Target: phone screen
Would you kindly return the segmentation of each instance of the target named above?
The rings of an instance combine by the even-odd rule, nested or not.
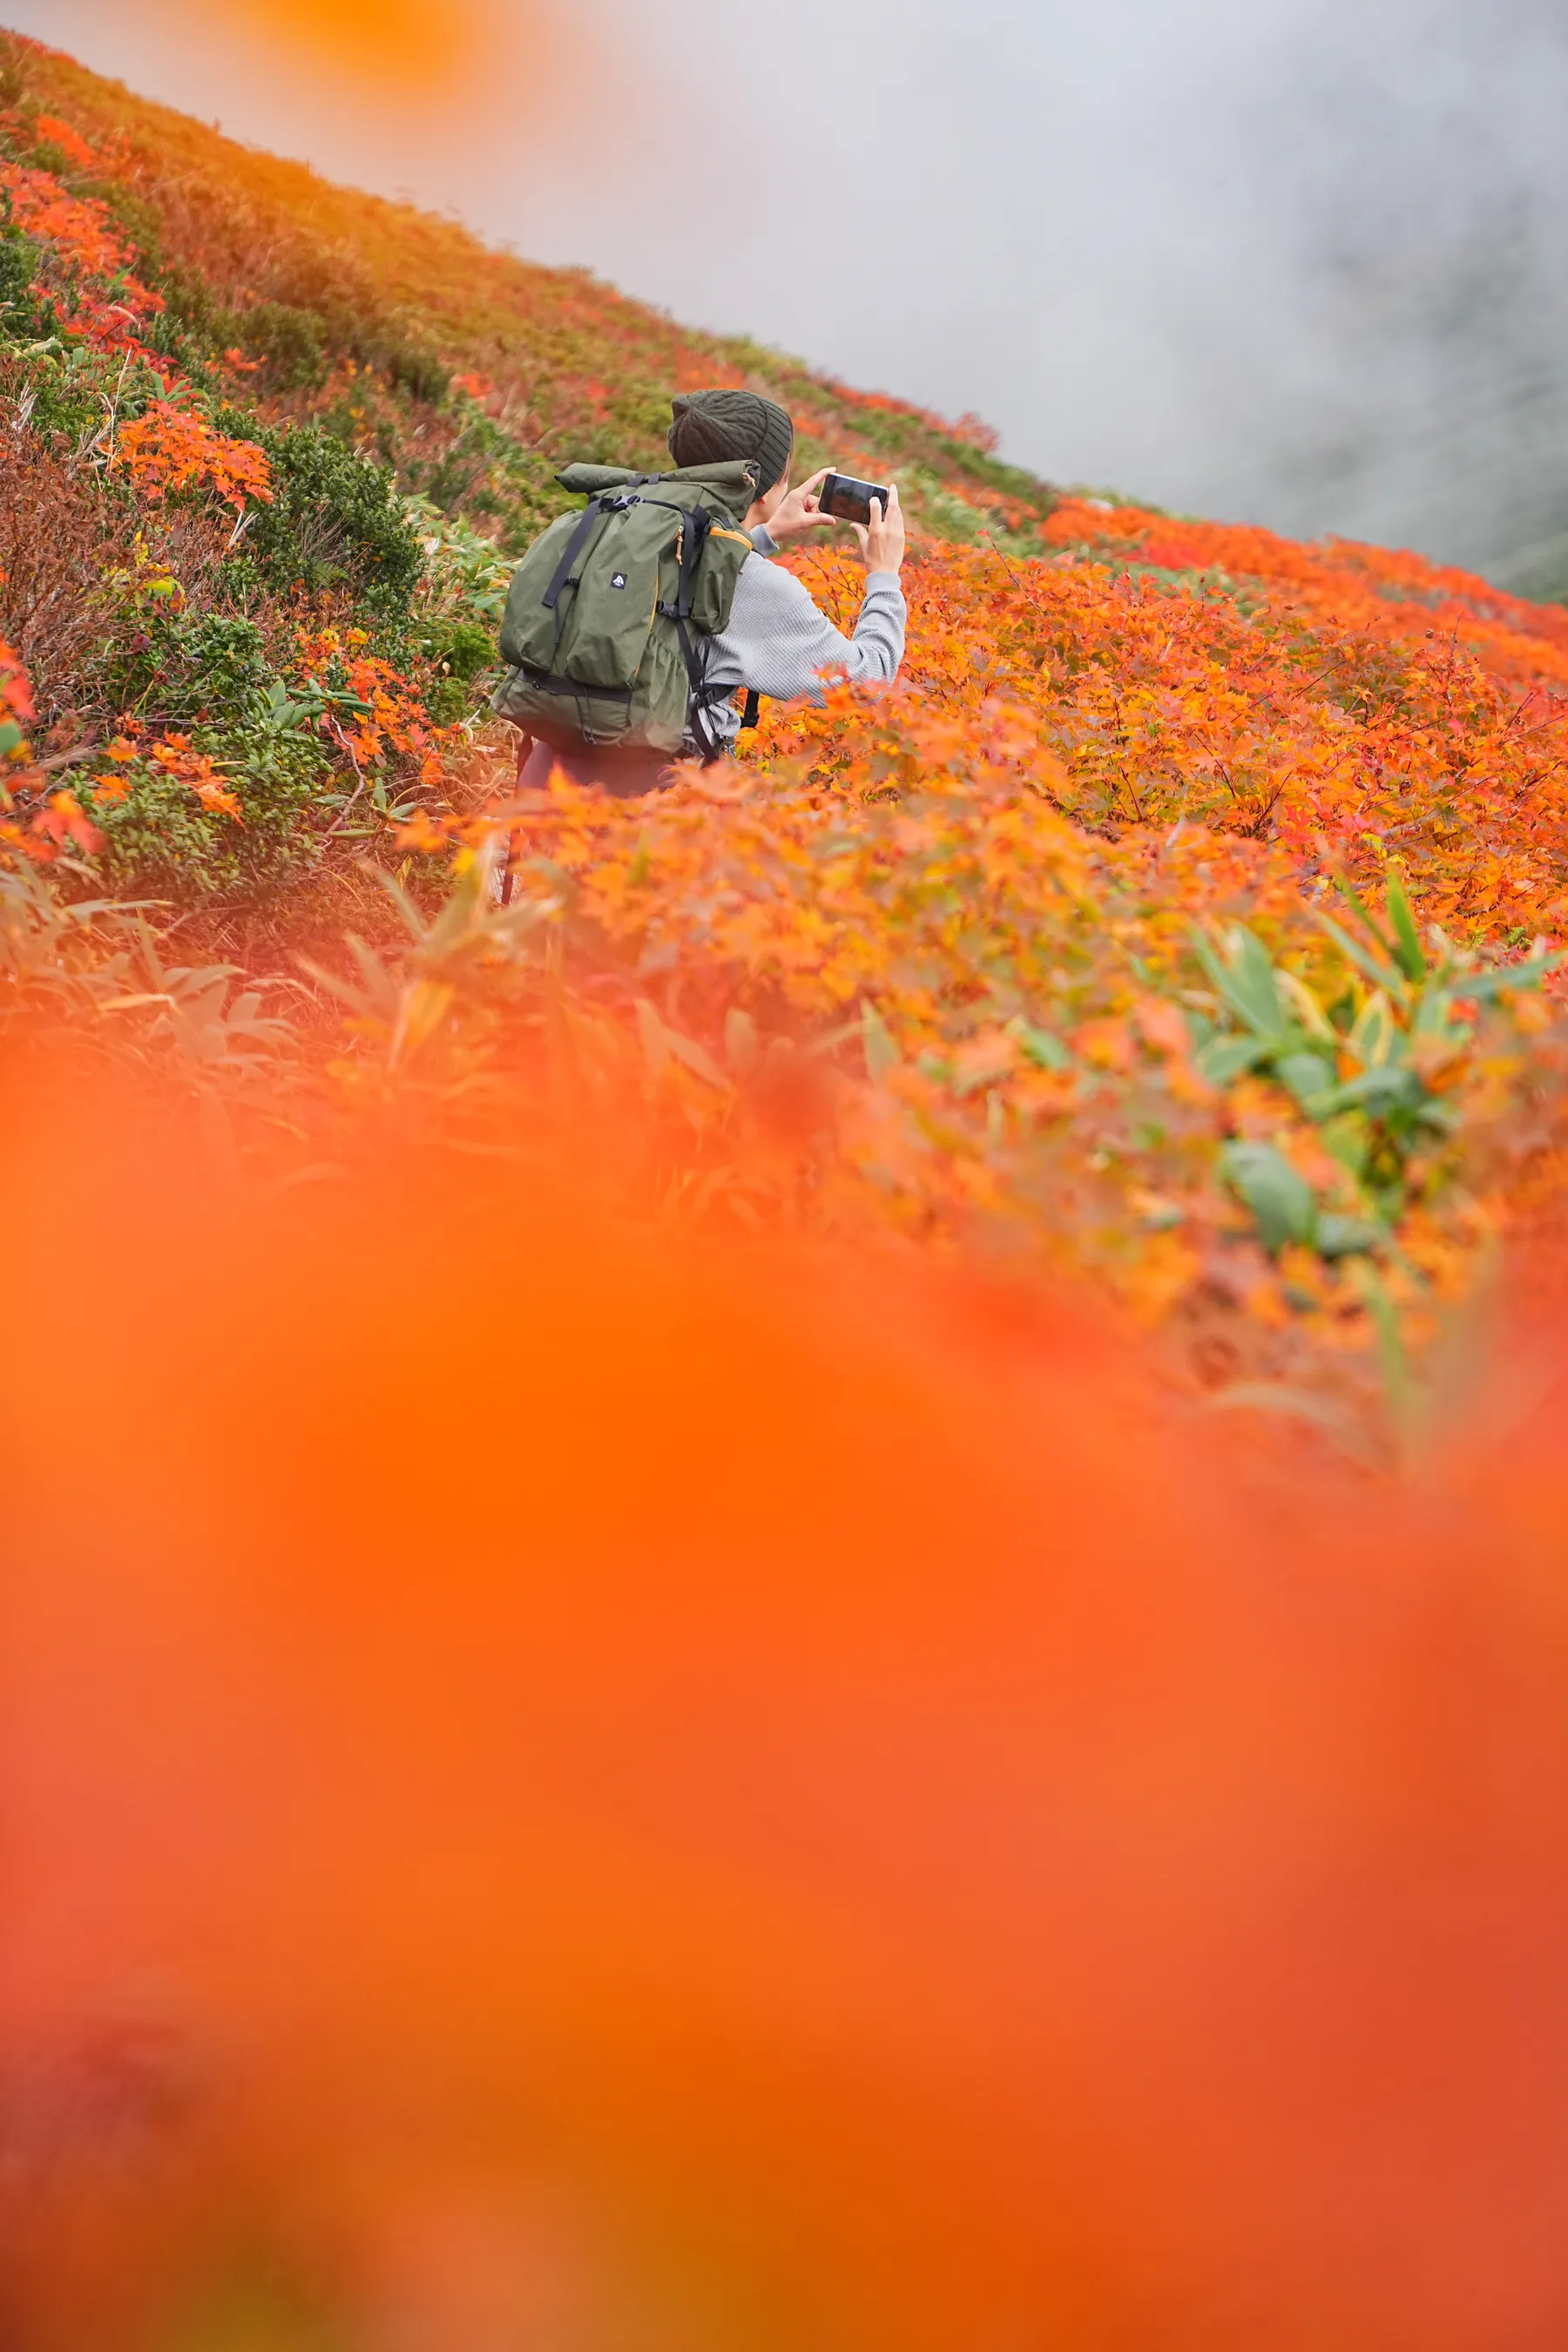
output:
[[[854,478],[831,473],[823,483],[819,502],[822,510],[838,519],[865,523],[871,521],[871,502],[874,498],[879,502],[884,519],[888,510],[889,490],[886,487]]]

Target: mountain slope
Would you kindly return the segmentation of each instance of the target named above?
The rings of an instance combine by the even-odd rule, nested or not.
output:
[[[5,1403],[0,2333],[5,2350],[781,2352],[1113,2344],[1177,2352],[1489,2352],[1565,2340],[1564,1907],[1568,1042],[1553,944],[1568,932],[1568,620],[1412,558],[1055,495],[935,420],[681,330],[591,281],[490,257],[459,232],[237,149],[29,46],[0,43],[0,1371]],[[554,466],[584,452],[655,457],[670,386],[731,373],[787,396],[821,454],[899,472],[917,512],[907,668],[896,689],[770,709],[743,755],[628,803],[564,782],[523,795],[486,699],[507,556],[557,500]],[[847,620],[858,566],[822,548],[798,565]]]
[[[503,516],[512,537],[563,504],[551,479],[563,454],[652,461],[662,453],[670,391],[713,381],[752,381],[793,408],[807,456],[820,446],[899,467],[914,506],[932,500],[946,529],[1047,512],[1052,496],[1043,484],[988,456],[989,434],[971,419],[954,427],[902,402],[858,394],[752,342],[695,334],[582,272],[544,269],[488,249],[456,224],[326,183],[306,168],[263,155],[89,73],[68,59],[13,39],[10,76],[30,105],[33,147],[73,191],[100,197],[137,256],[138,274],[163,295],[168,308],[146,327],[145,343],[205,389],[233,388],[220,354],[238,346],[268,413],[328,417],[351,438],[397,455],[405,487]],[[450,400],[453,381],[479,371],[491,387],[479,401]],[[37,124],[65,120],[90,153],[69,153]]]
[[[1090,1267],[1143,1318],[1175,1334],[1199,1378],[1376,1379],[1373,1346],[1429,1341],[1505,1223],[1547,1217],[1557,1190],[1560,1045],[1542,987],[1568,924],[1568,616],[1402,553],[1158,515],[1107,498],[1065,495],[997,461],[983,430],[826,382],[757,346],[697,336],[591,279],[491,255],[456,226],[323,184],[11,39],[0,84],[0,411],[7,438],[0,540],[13,973],[24,1004],[53,987],[101,1043],[103,1004],[154,1059],[200,1034],[204,1085],[308,1087],[281,1124],[312,1132],[412,1087],[438,1134],[476,1143],[469,1114],[538,1121],[538,1055],[569,1051],[626,1115],[633,1193],[853,1233],[995,1243]],[[770,711],[742,761],[639,805],[555,790],[538,805],[508,803],[510,744],[485,715],[508,555],[565,501],[553,475],[572,457],[658,462],[671,390],[711,381],[750,382],[792,407],[803,456],[897,475],[914,517],[909,659],[896,691]],[[232,1027],[227,979],[114,930],[116,905],[158,900],[184,944],[264,975],[310,947],[317,993],[258,999]],[[856,567],[821,548],[792,561],[847,621]],[[482,883],[508,838],[516,895],[497,915]],[[346,923],[380,942],[345,982],[334,941]],[[366,871],[396,868],[397,904]]]

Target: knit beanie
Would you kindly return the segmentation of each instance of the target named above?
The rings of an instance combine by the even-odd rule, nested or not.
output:
[[[715,387],[672,399],[673,420],[667,440],[678,467],[752,459],[759,467],[757,496],[763,495],[783,478],[789,465],[794,445],[794,424],[784,409],[768,398],[740,388]]]

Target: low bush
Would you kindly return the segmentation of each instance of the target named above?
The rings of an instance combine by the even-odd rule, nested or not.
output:
[[[220,430],[257,440],[273,468],[272,502],[254,511],[247,542],[249,562],[266,584],[311,596],[338,593],[391,623],[405,617],[423,564],[417,537],[402,510],[391,469],[367,463],[315,425],[260,426],[242,413],[225,411],[217,417]]]
[[[302,731],[269,734],[254,723],[229,730],[197,728],[187,737],[165,737],[83,791],[81,799],[102,839],[91,861],[97,880],[117,895],[161,900],[183,908],[240,901],[252,909],[264,909],[319,863],[324,828],[310,823],[310,810],[330,766],[320,746]]]
[[[30,240],[0,212],[0,337],[20,342],[30,339],[37,321],[37,305],[29,291],[37,273],[37,249]]]
[[[106,666],[114,709],[153,727],[184,729],[199,722],[228,727],[244,721],[254,698],[265,691],[270,674],[261,631],[254,621],[241,614],[202,609],[158,607],[147,597],[140,626],[119,636]]]
[[[590,1092],[599,1055],[647,1101],[647,1209],[678,1200],[949,1245],[973,1234],[1091,1271],[1149,1323],[1184,1329],[1205,1384],[1371,1360],[1380,1297],[1405,1343],[1427,1340],[1529,1191],[1521,1154],[1552,1165],[1563,1090],[1552,997],[1568,919],[1568,619],[1412,557],[1169,517],[1101,494],[1064,495],[997,460],[982,428],[833,383],[757,345],[690,335],[582,274],[534,269],[109,92],[62,59],[26,51],[32,100],[0,115],[0,626],[31,668],[39,721],[14,715],[0,818],[6,856],[48,868],[60,894],[150,896],[179,906],[184,940],[268,937],[268,952],[426,913],[333,1045],[344,1086],[425,1086],[457,1126],[540,1037]],[[516,853],[504,911],[483,887],[511,753],[477,731],[510,561],[568,500],[554,477],[570,457],[660,466],[669,394],[717,380],[772,392],[797,418],[800,460],[900,478],[914,525],[902,686],[767,710],[738,762],[642,808],[554,790],[506,816]],[[864,593],[859,566],[821,545],[784,560],[845,629]],[[751,1149],[775,1113],[795,1141]],[[401,875],[384,905],[363,860]]]
[[[324,322],[312,311],[279,302],[262,301],[242,313],[233,315],[233,344],[243,348],[259,365],[262,376],[267,384],[280,390],[312,389],[325,382],[330,367]]]
[[[24,425],[17,405],[0,403],[0,436],[4,436],[5,496],[0,498],[0,635],[16,648],[30,675],[42,734],[72,719],[85,726],[106,707],[105,655],[114,633],[113,572],[134,565],[138,523],[132,502],[116,494],[93,467]]]
[[[498,656],[495,640],[489,630],[472,622],[459,622],[431,648],[436,675],[426,699],[431,717],[439,724],[452,724],[461,718],[472,703],[474,684],[496,666]]]

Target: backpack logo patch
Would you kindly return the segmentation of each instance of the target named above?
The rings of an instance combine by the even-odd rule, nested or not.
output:
[[[624,590],[627,584],[627,575],[623,572],[616,572],[611,579],[610,584],[614,589]]]

